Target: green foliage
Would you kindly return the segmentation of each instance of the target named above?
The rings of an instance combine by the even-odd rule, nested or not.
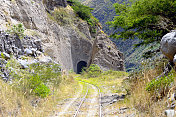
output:
[[[43,84],[39,84],[33,91],[37,96],[39,96],[43,98],[49,95],[50,91],[50,90],[47,86]]]
[[[95,64],[91,64],[89,68],[85,71],[82,72],[84,73],[82,74],[87,75],[88,78],[93,77],[98,77],[102,72],[102,71],[99,66]]]
[[[6,31],[9,33],[17,36],[21,39],[25,38],[24,37],[24,26],[21,24],[16,24],[18,25],[13,25],[11,29]]]
[[[12,84],[14,87],[15,88],[23,92],[24,92],[25,95],[35,95],[43,98],[49,95],[50,91],[49,86],[58,86],[61,81],[61,70],[59,65],[57,64],[50,63],[46,64],[37,63],[29,65],[29,68],[24,69],[20,69],[20,64],[14,59],[10,59],[5,67],[11,71],[10,76],[14,79]]]
[[[175,8],[176,6],[176,1],[174,0],[135,0],[131,2],[123,2],[122,4],[118,3],[114,4],[115,9],[118,16],[115,17],[114,20],[108,23],[109,24],[116,29],[122,28],[124,30],[117,31],[111,35],[113,37],[118,39],[120,38],[125,39],[129,39],[134,38],[132,39],[138,38],[142,40],[142,41],[135,45],[138,46],[143,45],[155,42],[159,42],[162,36],[171,30],[173,30],[175,26],[175,22],[176,18],[175,14],[176,10]],[[166,24],[167,25],[163,26],[165,22]]]
[[[67,0],[73,3],[71,7],[72,7],[75,12],[81,19],[86,20],[86,21],[90,19],[92,15],[91,12],[93,9],[87,6],[86,6],[75,0]]]
[[[90,29],[91,34],[92,33],[96,33],[96,28],[99,21],[98,22],[98,18],[97,20],[96,18],[92,16],[91,18],[87,20],[88,25],[89,23]]]
[[[107,70],[109,71],[105,71],[101,74],[104,75],[110,75],[119,77],[123,77],[128,75],[128,73],[126,72],[119,71]]]
[[[1,58],[4,59],[5,59],[5,54],[4,56],[3,52],[1,52]]]
[[[76,14],[83,20],[86,20],[90,27],[90,32],[92,33],[96,33],[96,26],[97,26],[99,22],[98,19],[97,19],[93,16],[91,12],[93,11],[93,8],[91,8],[82,4],[76,0],[67,0],[71,2],[72,2],[72,6],[71,6]]]
[[[152,92],[156,92],[164,90],[174,82],[174,77],[175,79],[174,74],[173,72],[168,75],[169,76],[162,77],[158,79],[154,79],[150,82],[147,84],[146,89],[148,91]]]

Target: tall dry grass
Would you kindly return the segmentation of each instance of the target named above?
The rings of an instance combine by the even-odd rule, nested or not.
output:
[[[151,92],[146,90],[146,86],[154,79],[162,73],[164,68],[166,65],[166,63],[164,59],[163,61],[159,61],[155,62],[154,63],[152,68],[148,63],[144,64],[143,69],[135,73],[132,73],[130,77],[131,86],[130,87],[130,91],[131,95],[129,97],[129,104],[134,106],[133,107],[137,110],[137,116],[142,117],[161,117],[165,116],[164,113],[165,109],[167,109],[167,102],[168,98],[167,96],[169,92],[168,92],[169,90],[167,89],[170,89],[175,86],[176,82],[174,81],[172,85],[167,87],[164,88],[166,89],[161,89],[154,91],[156,92]],[[164,94],[160,94],[163,93],[160,90],[164,91]]]
[[[58,111],[57,108],[58,101],[73,96],[79,88],[78,82],[75,81],[71,75],[65,75],[61,77],[63,79],[61,83],[57,88],[57,86],[50,88],[53,89],[53,90],[50,95],[45,98],[41,98],[34,96],[30,96],[26,97],[23,93],[15,89],[10,85],[1,80],[0,81],[0,117],[42,117],[51,116]]]

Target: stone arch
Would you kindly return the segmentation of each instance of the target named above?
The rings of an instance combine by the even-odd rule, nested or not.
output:
[[[87,62],[83,61],[81,61],[77,63],[77,74],[80,74],[83,68],[86,67],[87,67]]]

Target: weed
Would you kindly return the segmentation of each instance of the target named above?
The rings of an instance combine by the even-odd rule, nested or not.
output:
[[[18,62],[14,59],[10,59],[5,67],[11,71],[10,75],[14,79],[12,84],[16,89],[21,91],[25,93],[26,96],[31,95],[35,95],[43,98],[49,95],[50,91],[49,86],[50,85],[58,86],[60,84],[61,80],[60,75],[61,77],[60,66],[57,64],[50,63],[46,64],[37,63],[29,65],[29,68],[25,69],[20,69],[20,66]]]
[[[13,35],[15,35],[19,37],[21,39],[25,38],[24,37],[24,26],[21,24],[16,24],[18,25],[13,25],[10,30],[7,30],[7,32]]]
[[[173,73],[171,73],[167,76],[165,76],[158,79],[153,79],[152,81],[147,84],[146,89],[148,91],[152,92],[157,91],[161,89],[165,89],[167,87],[171,85],[171,82],[172,84],[174,80],[174,76]]]

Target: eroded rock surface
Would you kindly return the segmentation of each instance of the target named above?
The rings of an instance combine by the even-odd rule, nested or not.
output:
[[[112,69],[113,70],[117,70],[124,71],[125,67],[124,66],[124,60],[123,53],[120,52],[117,48],[115,44],[109,39],[107,35],[101,32],[99,32],[97,36],[95,41],[94,41],[92,57],[92,63],[97,64],[101,69],[106,70]]]

